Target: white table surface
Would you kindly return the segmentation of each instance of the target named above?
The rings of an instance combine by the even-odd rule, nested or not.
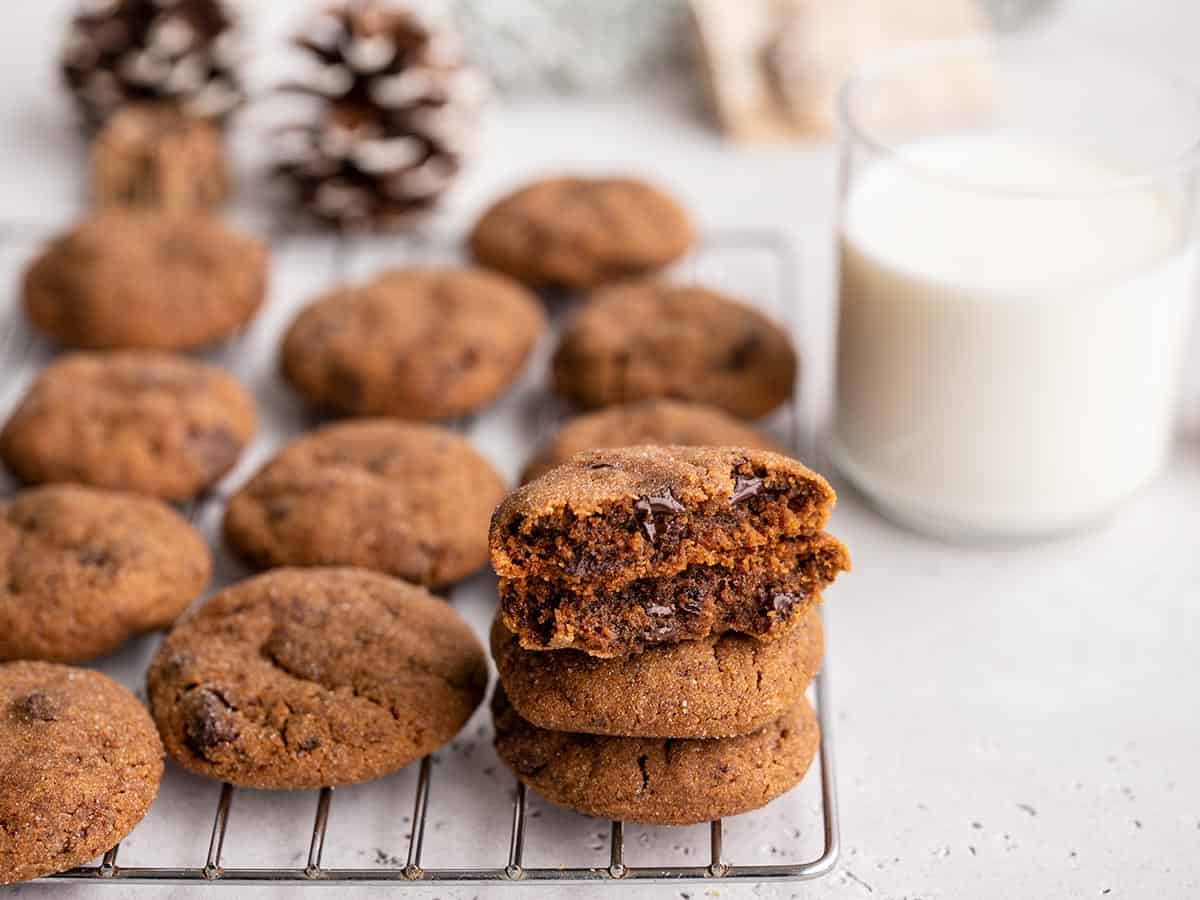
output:
[[[831,591],[826,604],[845,850],[837,873],[809,885],[652,887],[621,885],[572,889],[579,897],[625,896],[858,898],[1192,897],[1200,894],[1200,524],[1200,431],[1184,433],[1169,471],[1108,523],[1085,534],[1039,545],[982,548],[945,545],[904,532],[878,517],[846,489],[831,526],[852,549],[856,569]],[[833,152],[824,144],[737,152],[705,130],[678,96],[652,96],[603,101],[526,100],[495,108],[480,158],[454,195],[447,221],[463,224],[502,187],[551,168],[641,171],[679,193],[706,227],[755,225],[785,229],[801,259],[805,333],[797,336],[809,357],[802,400],[808,410],[820,405],[827,383]],[[53,77],[52,55],[66,2],[9,4],[0,33],[0,217],[64,224],[81,208],[80,144]],[[1102,35],[1189,67],[1200,80],[1200,65],[1190,59],[1200,20],[1187,3],[1075,2],[1062,15]],[[113,885],[90,888],[94,896],[291,897],[297,889],[143,888]],[[269,797],[250,804],[267,817],[264,829],[293,830],[302,849],[312,807]],[[368,804],[361,815],[349,814],[337,794],[333,821],[366,839],[403,810]],[[210,817],[213,792],[182,781],[163,802],[181,804],[200,797],[202,820]],[[59,883],[10,888],[11,896],[80,897],[89,889]],[[262,4],[259,41],[276,36],[291,4]],[[508,888],[408,891],[417,897],[497,897]],[[773,834],[736,832],[734,845],[768,857]],[[506,811],[479,829],[490,834],[507,827]],[[257,838],[231,829],[232,852]],[[258,58],[255,75],[265,79],[271,56]],[[239,139],[247,159],[254,156],[254,136]],[[244,205],[238,217],[256,220],[255,208]],[[410,803],[407,781],[396,802]]]

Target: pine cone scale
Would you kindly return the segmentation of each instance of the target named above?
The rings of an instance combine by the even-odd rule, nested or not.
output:
[[[379,0],[352,0],[323,13],[293,43],[313,59],[307,79],[282,85],[282,90],[307,96],[317,102],[314,119],[276,132],[281,148],[275,174],[290,185],[297,206],[319,220],[343,228],[382,227],[405,223],[433,208],[463,166],[466,138],[477,118],[483,92],[470,88],[480,80],[453,51],[449,35],[402,7]]]
[[[70,25],[61,52],[61,71],[87,124],[97,128],[126,104],[142,101],[174,100],[189,114],[223,121],[245,99],[235,70],[237,55],[236,23],[222,0],[175,0],[169,4],[152,0],[82,0]]]

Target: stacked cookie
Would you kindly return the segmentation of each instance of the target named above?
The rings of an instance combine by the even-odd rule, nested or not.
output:
[[[794,460],[763,449],[643,446],[583,452],[509,495],[496,511],[490,533],[491,563],[500,577],[500,611],[490,638],[501,681],[493,700],[497,752],[521,780],[550,800],[591,815],[655,824],[692,824],[760,807],[801,780],[818,746],[817,722],[803,694],[821,662],[822,634],[816,608],[821,592],[850,563],[844,547],[823,530],[835,497],[827,482]]]

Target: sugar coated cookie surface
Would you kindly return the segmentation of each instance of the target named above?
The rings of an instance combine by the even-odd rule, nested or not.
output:
[[[281,569],[235,584],[215,596],[164,640],[147,674],[150,704],[169,756],[197,774],[245,786],[264,788],[307,788],[367,781],[394,771],[442,746],[461,729],[484,697],[488,675],[483,649],[471,629],[451,607],[422,588],[363,569]]]
[[[0,884],[24,881],[87,863],[120,842],[143,818],[156,795],[163,770],[163,748],[149,714],[133,694],[109,678],[95,671],[42,662],[0,663],[0,824]]]

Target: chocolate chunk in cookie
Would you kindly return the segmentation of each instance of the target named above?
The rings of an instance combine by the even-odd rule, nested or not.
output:
[[[253,317],[264,297],[268,253],[260,241],[230,229],[210,215],[167,216],[154,210],[108,209],[92,215],[50,243],[25,272],[22,298],[31,321],[52,339],[67,346],[96,349],[132,348],[182,350],[210,345],[233,335]]]
[[[319,410],[343,414],[391,416],[417,420],[440,420],[466,415],[494,401],[517,377],[546,322],[539,303],[526,289],[502,276],[479,269],[414,269],[388,271],[361,285],[340,288],[317,299],[300,314],[284,337],[281,362],[284,375],[308,403]]]
[[[648,183],[630,178],[555,177],[534,182],[499,200],[483,214],[469,237],[470,250],[478,261],[537,288],[587,288],[659,269],[686,253],[695,236],[689,218],[676,201]]]
[[[797,359],[790,338],[782,328],[754,308],[713,291],[695,286],[680,286],[652,280],[616,285],[595,294],[569,323],[551,364],[555,391],[585,409],[663,398],[706,403],[743,418],[760,418],[790,400],[797,371]]]
[[[0,660],[36,659],[66,662],[84,661],[113,651],[133,636],[169,626],[204,588],[211,570],[209,551],[199,534],[168,506],[149,498],[71,485],[56,485],[27,490],[0,505]]]
[[[778,444],[754,428],[718,409],[701,403],[688,403],[669,400],[651,400],[634,404],[612,407],[576,417],[565,424],[538,452],[527,464],[522,475],[522,482],[530,481],[568,460],[574,454],[585,450],[642,445],[733,446],[782,451]]]
[[[797,784],[807,772],[819,743],[818,725],[813,710],[804,699],[768,725],[744,736],[713,739],[685,739],[599,736],[538,728],[519,716],[501,689],[497,689],[492,705],[496,731],[495,746],[499,756],[523,782],[550,801],[592,816],[645,824],[690,825],[746,812],[760,807]]]
[[[441,427],[380,420],[363,420],[333,425],[301,438],[286,447],[230,499],[223,527],[230,546],[249,563],[261,567],[292,565],[352,565],[381,571],[421,584],[439,587],[454,583],[478,569],[486,561],[488,520],[505,491],[501,476],[461,437]]]
[[[105,353],[75,353],[57,360],[38,376],[0,434],[0,453],[6,465],[26,483],[72,482],[145,493],[172,501],[186,501],[210,488],[231,469],[255,431],[256,418],[253,400],[234,378],[218,368],[179,357],[151,351],[122,351]]]
[[[776,640],[764,643],[742,635],[729,633],[655,647],[641,653],[610,659],[599,659],[577,651],[534,652],[521,649],[518,639],[497,618],[491,632],[491,648],[505,692],[521,717],[543,729],[622,736],[685,738],[715,738],[746,734],[769,724],[801,701],[806,688],[820,666],[823,649],[821,622],[815,608],[810,608]]]
[[[165,639],[146,676],[151,706],[169,756],[193,772],[242,786],[297,789],[360,782],[378,778],[438,749],[459,731],[482,700],[488,680],[484,651],[470,628],[452,608],[422,588],[383,575],[357,569],[279,569],[223,590]]]
[[[127,690],[99,672],[43,662],[22,661],[0,664],[0,885],[24,881],[85,864],[117,844],[141,821],[155,797],[163,770],[162,746],[151,719],[139,701]]]

